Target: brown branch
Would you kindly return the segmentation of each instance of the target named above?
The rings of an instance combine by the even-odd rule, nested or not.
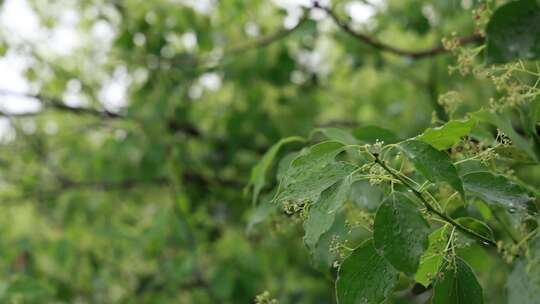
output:
[[[5,90],[0,90],[0,95],[34,99],[40,102],[44,109],[53,109],[74,114],[94,116],[109,119],[128,119],[129,117],[122,113],[112,112],[105,109],[99,109],[87,107],[76,107],[67,105],[63,100],[41,94],[33,94],[23,93]],[[195,126],[186,122],[181,123],[174,121],[167,121],[167,129],[172,132],[180,132],[192,137],[201,137],[202,135],[199,129]],[[14,117],[19,118],[36,116],[42,114],[43,110],[18,113],[9,113],[0,111],[0,116],[7,117]]]
[[[421,59],[436,56],[445,53],[449,51],[441,44],[431,48],[420,50],[408,50],[399,48],[382,42],[366,34],[355,31],[346,23],[340,19],[334,11],[327,7],[321,5],[316,1],[313,6],[326,12],[328,15],[340,29],[361,41],[373,47],[382,51],[413,59]],[[484,37],[479,34],[475,33],[467,36],[456,38],[459,45],[463,45],[471,43],[480,43],[484,41]]]
[[[301,27],[308,19],[308,15],[306,12],[299,21],[294,27],[287,29],[282,29],[278,31],[267,36],[260,37],[255,40],[242,45],[225,50],[225,55],[230,55],[234,56],[239,55],[245,52],[253,49],[262,48],[267,46],[275,42],[285,38]]]
[[[57,176],[62,189],[81,189],[90,188],[103,191],[120,190],[128,190],[136,187],[145,185],[160,186],[165,186],[169,184],[169,179],[165,177],[158,177],[150,179],[136,178],[131,178],[120,180],[101,180],[79,181],[73,180],[63,176]],[[193,172],[185,171],[182,177],[185,182],[189,184],[196,184],[204,187],[215,186],[219,186],[229,188],[235,188],[240,189],[246,184],[243,182],[238,180],[221,178],[218,177],[212,178]]]
[[[108,118],[120,118],[125,117],[118,113],[112,112],[105,109],[100,109],[85,107],[76,107],[67,105],[64,101],[53,97],[47,96],[40,94],[30,94],[4,90],[0,90],[0,95],[34,99],[40,102],[44,108],[50,108],[73,113],[78,114],[86,114]],[[12,113],[0,112],[2,116],[17,117],[23,117],[34,116],[38,115],[43,111],[37,111],[33,112],[17,113]]]
[[[287,37],[298,29],[309,19],[307,11],[306,11],[299,21],[294,27],[287,29],[280,29],[273,33],[255,39],[233,47],[224,49],[222,57],[213,62],[211,54],[203,54],[198,57],[192,56],[188,54],[183,54],[181,58],[166,58],[160,57],[159,60],[169,62],[174,65],[181,65],[183,70],[193,70],[201,73],[214,71],[226,65],[228,60],[253,50],[266,47],[274,43]]]

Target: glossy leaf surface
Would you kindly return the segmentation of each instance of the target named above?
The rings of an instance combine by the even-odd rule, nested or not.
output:
[[[345,260],[340,267],[336,284],[336,289],[337,299],[339,304],[380,304],[386,299],[397,281],[398,273],[389,262],[377,253],[372,240],[368,240],[353,251]]]

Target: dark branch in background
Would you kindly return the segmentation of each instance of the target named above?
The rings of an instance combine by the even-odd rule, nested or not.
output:
[[[49,108],[69,112],[76,114],[85,114],[107,118],[121,118],[124,116],[118,113],[112,112],[105,109],[98,109],[86,107],[79,107],[69,106],[63,101],[59,99],[48,96],[45,96],[41,94],[34,94],[22,93],[4,90],[0,90],[0,95],[34,99],[40,102],[44,108]],[[8,113],[2,112],[2,116],[18,117],[33,116],[37,115],[41,113],[41,111],[35,111],[37,112],[15,113],[12,114]]]
[[[295,26],[289,29],[282,29],[274,33],[255,39],[255,40],[242,45],[225,50],[225,55],[230,55],[235,56],[254,49],[261,48],[265,47],[277,41],[285,38],[291,34],[299,28],[308,20],[308,15],[306,12]]]
[[[74,114],[89,115],[110,119],[123,119],[132,118],[119,113],[85,107],[75,107],[66,105],[62,100],[54,98],[46,97],[40,94],[29,94],[0,90],[0,95],[6,95],[24,98],[30,98],[38,100],[45,109],[49,108]],[[161,178],[150,180],[138,180],[134,179],[119,181],[92,181],[78,182],[60,178],[59,179],[63,187],[68,188],[75,188],[94,187],[98,189],[108,190],[113,189],[128,189],[144,183],[151,184],[158,184],[163,183],[167,180]],[[216,186],[241,189],[246,183],[238,180],[219,178],[220,177],[213,178],[192,172],[184,172],[183,177],[184,182],[204,186]],[[168,121],[167,128],[171,133],[180,132],[190,137],[203,138],[202,132],[195,126],[186,122]],[[44,111],[40,111],[21,113],[10,113],[0,112],[0,116],[13,117],[32,117],[40,114]],[[223,144],[219,139],[210,139],[208,139]],[[266,151],[267,146],[260,150]]]
[[[4,90],[0,90],[0,95],[7,96],[12,96],[22,98],[27,98],[36,100],[40,102],[44,110],[51,109],[57,110],[78,115],[87,115],[99,117],[107,119],[128,119],[129,117],[122,113],[112,112],[105,109],[99,109],[88,107],[76,107],[67,105],[63,100],[41,94],[32,94],[16,92]],[[201,137],[202,135],[200,131],[195,126],[188,123],[187,122],[181,123],[174,121],[169,121],[167,124],[167,128],[172,132],[180,132],[192,137]],[[30,117],[39,115],[44,112],[40,110],[36,111],[19,113],[9,113],[0,111],[0,116],[9,117]]]
[[[361,126],[361,123],[357,122],[358,121],[346,120],[332,120],[327,122],[321,123],[316,125],[317,128],[326,128],[330,127],[341,128],[356,128]]]
[[[170,182],[168,178],[164,177],[158,177],[149,179],[137,178],[131,178],[120,180],[102,180],[80,181],[73,180],[63,176],[57,176],[62,188],[65,189],[83,189],[88,188],[105,191],[116,190],[128,190],[136,187],[145,185],[154,186],[167,186]],[[183,173],[182,178],[183,182],[190,184],[196,184],[202,187],[208,187],[217,186],[241,189],[246,183],[238,180],[219,178],[220,177],[212,178],[193,172],[187,171]]]
[[[202,135],[201,131],[194,126],[186,122],[180,122],[171,120],[167,123],[167,127],[169,131],[173,132],[180,132],[192,137],[201,137]]]
[[[431,63],[430,72],[430,76],[427,83],[427,90],[429,94],[429,100],[433,108],[438,119],[442,122],[447,122],[449,118],[448,114],[443,106],[439,103],[438,98],[439,94],[438,89],[437,75],[438,75],[437,67],[437,63],[433,60]]]
[[[381,42],[374,38],[366,34],[355,31],[346,23],[340,19],[334,11],[328,7],[322,6],[315,0],[313,6],[326,12],[334,22],[340,29],[361,41],[373,47],[382,51],[413,59],[421,59],[431,57],[448,52],[448,50],[441,44],[432,48],[421,50],[406,50]],[[459,45],[463,45],[476,42],[480,43],[484,41],[484,37],[478,34],[473,34],[471,35],[457,38]]]
[[[284,39],[297,30],[308,20],[308,11],[306,11],[299,21],[294,27],[287,29],[280,29],[273,33],[254,39],[251,41],[226,49],[224,49],[222,57],[213,62],[210,54],[204,54],[199,57],[175,58],[160,58],[160,60],[167,61],[175,65],[182,65],[182,69],[187,70],[196,70],[200,73],[209,72],[213,71],[227,64],[227,60],[241,55],[253,50],[267,47],[272,44],[283,39]]]

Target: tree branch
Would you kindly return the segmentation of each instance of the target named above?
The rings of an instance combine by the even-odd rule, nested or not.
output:
[[[366,34],[354,31],[349,25],[340,19],[334,11],[327,7],[320,5],[316,0],[314,3],[314,7],[325,11],[338,27],[345,32],[361,41],[373,47],[382,51],[413,59],[421,59],[436,56],[448,52],[448,50],[441,44],[431,48],[420,50],[406,50],[381,42],[374,38]],[[480,42],[484,42],[484,37],[476,33],[471,35],[458,38],[457,39],[459,45],[463,45],[471,43]]]
[[[88,115],[108,119],[127,119],[129,117],[122,113],[112,112],[105,109],[99,109],[87,107],[76,107],[67,105],[63,100],[41,94],[33,94],[23,93],[5,90],[0,90],[0,95],[7,96],[12,96],[22,98],[28,98],[36,100],[40,102],[44,109],[48,108],[79,115]],[[186,122],[182,123],[174,121],[167,121],[167,129],[172,132],[181,132],[192,137],[201,137],[202,135],[201,131],[195,126]],[[4,111],[0,111],[0,116],[7,117],[16,117],[20,118],[25,117],[31,117],[39,115],[44,112],[40,109],[39,111],[35,111],[19,113],[8,113]]]
[[[128,190],[143,185],[150,185],[165,186],[169,184],[169,180],[165,177],[158,177],[150,179],[136,178],[131,178],[120,180],[101,180],[79,181],[72,180],[64,176],[57,176],[63,190],[64,189],[80,189],[89,188],[106,191],[115,190]],[[187,171],[183,173],[182,179],[187,183],[197,184],[203,187],[218,186],[229,188],[235,188],[240,189],[246,184],[243,182],[238,180],[219,178],[212,178],[193,172]]]
[[[76,107],[67,105],[65,102],[59,99],[44,95],[40,94],[30,94],[4,90],[0,90],[0,95],[8,96],[12,96],[22,98],[29,98],[34,99],[39,101],[44,108],[50,108],[68,112],[71,112],[75,114],[85,114],[107,118],[123,118],[124,116],[118,113],[112,112],[105,109],[100,109],[85,107]],[[35,111],[37,112],[13,113],[0,112],[2,116],[17,117],[24,117],[40,115],[41,111]]]
[[[274,43],[287,37],[298,29],[309,19],[307,11],[306,11],[299,21],[294,27],[287,29],[280,29],[275,32],[265,36],[259,37],[255,39],[233,47],[224,49],[222,58],[212,60],[212,54],[204,54],[197,57],[191,56],[184,54],[183,58],[164,58],[160,57],[160,60],[167,61],[174,65],[181,65],[183,70],[194,70],[201,73],[214,71],[226,65],[229,62],[226,60],[236,57],[253,50],[266,47]]]
[[[287,29],[282,29],[278,31],[267,36],[259,37],[259,38],[245,44],[225,50],[225,55],[239,55],[247,51],[258,48],[262,48],[267,46],[277,41],[285,38],[291,34],[299,28],[308,20],[308,15],[306,12],[299,21],[294,27]]]

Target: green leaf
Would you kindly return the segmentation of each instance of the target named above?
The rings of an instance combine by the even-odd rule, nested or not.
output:
[[[336,285],[336,291],[337,299],[339,304],[355,304],[359,303],[368,304],[381,304],[388,296],[397,282],[398,277],[398,273],[387,260],[378,254],[373,245],[373,240],[368,240],[353,251],[350,256],[345,259],[339,269]]]
[[[540,238],[537,236],[530,244],[530,257],[527,259],[521,258],[515,262],[515,265],[507,280],[506,287],[508,295],[508,303],[510,304],[517,303],[540,304]]]
[[[500,263],[500,260],[496,259],[493,259],[491,253],[486,250],[485,246],[481,245],[477,242],[472,241],[467,244],[456,244],[455,253],[458,256],[462,259],[472,268],[478,273],[489,273],[493,267]],[[458,238],[458,242],[460,241]]]
[[[493,216],[499,223],[501,227],[508,235],[514,239],[520,239],[523,237],[522,234],[521,224],[522,218],[522,214],[513,214],[509,213],[508,208],[498,204],[496,205],[489,205],[491,211]],[[488,204],[481,201],[481,202],[488,206]]]
[[[500,7],[494,12],[486,28],[487,45],[486,50],[486,56],[487,62],[491,64],[498,63],[504,63],[519,59],[535,59],[540,57],[540,6],[536,0],[522,0],[511,2]]]
[[[361,127],[354,130],[353,134],[356,138],[362,142],[367,143],[375,143],[377,140],[382,141],[387,144],[395,143],[399,141],[398,136],[393,132],[387,129],[375,126],[364,126],[366,127]]]
[[[262,158],[252,170],[250,180],[248,187],[253,187],[252,203],[255,204],[261,191],[264,186],[266,182],[266,176],[270,167],[280,148],[285,144],[297,141],[304,141],[304,139],[300,137],[289,137],[282,139],[271,147],[264,155]]]
[[[533,150],[536,156],[537,160],[540,160],[540,96],[537,96],[537,98],[529,103],[523,106],[523,108],[519,108],[519,111],[522,123],[523,128],[527,135],[527,137],[531,139]]]
[[[271,215],[276,212],[276,208],[271,202],[274,195],[275,191],[266,194],[262,196],[261,203],[254,208],[249,217],[246,229],[246,233],[250,234],[253,230],[256,225],[263,222]]]
[[[427,143],[439,150],[443,150],[447,149],[451,147],[460,141],[462,137],[468,135],[471,131],[475,124],[475,119],[468,119],[466,120],[453,120],[448,122],[442,126],[437,128],[429,128],[422,134],[416,137],[416,139]]]
[[[335,242],[335,238],[344,239],[350,236],[348,233],[348,228],[346,224],[346,217],[344,212],[337,212],[334,222],[328,231],[321,236],[313,249],[310,249],[310,253],[311,263],[318,269],[326,271],[331,268],[333,268],[334,261],[340,258],[340,252],[328,250]]]
[[[304,241],[309,248],[313,250],[322,234],[326,233],[332,226],[337,212],[342,206],[347,199],[349,195],[351,187],[351,178],[346,178],[343,180],[338,182],[322,192],[320,200],[310,206],[308,217],[304,222],[304,228],[305,232]]]
[[[536,159],[536,156],[532,148],[531,143],[516,132],[512,125],[512,120],[509,112],[504,112],[499,114],[484,110],[481,110],[470,114],[471,116],[481,121],[495,126],[499,129],[512,140],[512,145],[513,145],[526,152],[531,158]]]
[[[496,152],[499,159],[505,159],[514,163],[533,165],[536,165],[536,159],[533,158],[523,150],[513,146],[499,146],[494,149],[495,154]]]
[[[287,154],[280,159],[276,172],[276,179],[280,182],[282,181],[286,174],[290,165],[295,158],[297,158],[300,152],[296,151],[298,152],[292,152]]]
[[[418,171],[427,179],[432,182],[445,182],[449,184],[462,195],[464,194],[462,181],[458,175],[457,171],[447,154],[436,149],[427,143],[416,140],[408,140],[398,144],[398,146],[405,155],[408,158],[412,161]]]
[[[519,186],[515,184],[503,176],[494,174],[487,172],[475,172],[467,174],[462,177],[465,190],[469,193],[476,196],[490,204],[500,204],[507,208],[511,212],[518,210],[523,210],[527,208],[526,204],[533,199]]]
[[[374,244],[380,254],[384,257],[398,270],[410,275],[414,274],[417,270],[420,262],[420,258],[428,247],[428,236],[430,232],[429,225],[420,212],[417,207],[405,194],[398,192],[394,192],[382,203],[377,212],[374,223]]]
[[[358,144],[359,142],[349,131],[337,128],[333,128],[330,127],[326,128],[318,128],[314,130],[311,134],[312,134],[312,136],[317,133],[320,133],[325,137],[330,140],[337,141],[347,145],[351,145]]]
[[[462,304],[466,303],[483,304],[483,295],[482,288],[478,282],[471,268],[463,260],[456,256],[454,262],[445,262],[441,269],[442,269],[442,273],[438,277],[434,285],[434,290],[432,302],[434,304]]]
[[[332,141],[328,141],[312,146],[292,161],[283,179],[280,184],[278,194],[274,201],[281,202],[287,201],[296,202],[304,202],[306,201],[315,202],[319,199],[320,193],[334,184],[338,181],[346,177],[356,169],[356,166],[348,163],[335,160],[335,157],[344,150],[344,145],[338,142]]]
[[[528,268],[529,263],[525,260],[521,259],[516,262],[514,268],[508,278],[506,286],[508,297],[508,303],[510,304],[517,303],[540,304],[540,266],[538,263],[534,264]]]
[[[455,166],[458,171],[458,175],[461,177],[464,175],[471,173],[478,172],[485,172],[489,170],[481,161],[474,159],[470,159],[458,163]]]
[[[428,238],[429,242],[429,246],[421,258],[419,267],[415,275],[415,280],[427,288],[435,277],[444,259],[443,258],[444,251],[447,244],[446,227],[447,226],[443,226],[430,234]]]
[[[491,228],[485,223],[475,218],[469,217],[462,217],[455,220],[457,222],[463,226],[485,237],[486,238],[494,241],[495,240],[493,232]]]
[[[379,186],[370,185],[369,181],[363,180],[359,181],[353,182],[351,192],[350,199],[359,207],[374,212],[376,211],[383,199],[384,195],[384,190]]]

